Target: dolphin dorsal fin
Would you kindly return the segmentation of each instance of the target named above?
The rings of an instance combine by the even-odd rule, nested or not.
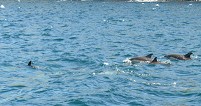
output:
[[[28,66],[31,66],[32,65],[32,61],[29,61]]]
[[[151,54],[149,54],[146,56],[145,57],[151,58],[153,54],[152,52]]]
[[[190,58],[190,56],[194,53],[190,52],[184,55],[186,58]]]
[[[155,57],[152,62],[157,62],[157,57]]]

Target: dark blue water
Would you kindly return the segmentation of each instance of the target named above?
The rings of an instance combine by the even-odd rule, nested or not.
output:
[[[201,99],[201,20],[201,4],[192,2],[172,3],[160,3],[156,6],[157,3],[144,3],[112,2],[75,2],[41,1],[33,2],[23,1],[19,2],[15,1],[1,1],[0,3],[6,8],[0,8],[0,101],[0,105],[16,105],[21,106],[25,105],[34,106],[42,106],[46,105],[57,106],[66,106],[70,105],[83,106],[107,105],[138,106],[199,106]],[[145,55],[152,52],[161,61],[167,61],[172,64],[168,66],[160,65],[137,64],[131,65],[122,62],[127,58]],[[175,53],[185,54],[190,51],[193,51],[192,60],[184,61],[174,61],[163,58],[164,54]],[[27,64],[31,59],[35,68],[28,67]]]

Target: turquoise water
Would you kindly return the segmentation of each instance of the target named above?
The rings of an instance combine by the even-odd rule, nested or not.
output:
[[[201,99],[201,42],[201,4],[192,2],[172,3],[160,3],[156,6],[157,3],[144,3],[112,2],[73,2],[43,1],[29,2],[20,0],[22,2],[12,1],[8,1],[0,2],[6,8],[0,8],[0,105],[37,106],[42,106],[46,105],[51,106],[90,106],[105,105],[110,106],[114,105],[129,106],[176,106],[199,106]],[[149,65],[144,63],[132,64],[122,63],[127,58],[144,55],[152,53],[161,61],[167,61],[172,64],[168,66],[160,65]],[[185,54],[190,51],[193,51],[192,60],[186,61],[178,61],[168,60],[163,57],[165,54],[174,53]],[[31,59],[35,68],[26,66]]]

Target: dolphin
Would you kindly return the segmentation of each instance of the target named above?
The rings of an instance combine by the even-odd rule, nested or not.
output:
[[[28,66],[32,66],[32,61],[29,61]]]
[[[190,52],[184,55],[178,54],[173,54],[165,55],[164,57],[171,59],[184,60],[191,60],[191,57],[190,56],[194,53]]]
[[[32,61],[29,61],[28,66],[30,66],[32,68],[36,68],[36,67],[32,65]]]
[[[143,62],[148,61],[152,61],[152,58],[151,58],[153,54],[154,53],[152,53],[145,56],[135,57],[128,59],[131,61],[145,61]]]
[[[157,60],[157,57],[156,57],[149,63],[152,64],[161,64],[161,62]]]
[[[170,63],[158,61],[156,56],[149,64],[159,64],[166,65],[170,65]]]

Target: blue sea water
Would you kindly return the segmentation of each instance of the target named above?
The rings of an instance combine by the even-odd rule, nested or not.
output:
[[[201,4],[192,2],[141,3],[119,2],[79,2],[57,1],[19,1],[1,1],[0,4],[6,8],[0,8],[0,105],[33,106],[101,106],[99,105],[110,106],[116,105],[125,106],[199,106],[201,102],[201,11]],[[161,65],[151,65],[143,63],[132,64],[122,63],[127,58],[146,55],[152,53],[161,61],[167,61],[172,64],[167,66]],[[192,60],[184,61],[180,61],[168,60],[163,57],[166,54],[174,53],[185,54],[190,51],[193,51]],[[27,67],[27,63],[31,60],[36,68]]]

